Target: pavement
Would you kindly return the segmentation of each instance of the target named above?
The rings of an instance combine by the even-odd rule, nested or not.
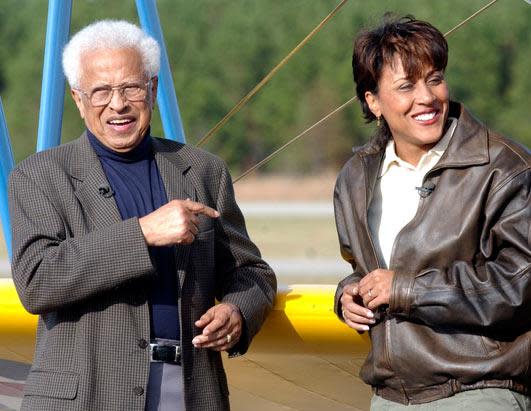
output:
[[[27,374],[28,374],[30,366],[27,364],[23,364],[5,360],[0,360],[0,411],[16,411],[20,409],[22,398],[22,394]]]

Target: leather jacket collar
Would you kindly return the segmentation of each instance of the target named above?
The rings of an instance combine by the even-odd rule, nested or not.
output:
[[[450,102],[450,110],[449,115],[458,119],[458,125],[450,142],[448,147],[438,163],[433,170],[444,168],[449,168],[485,164],[489,162],[488,143],[488,136],[487,129],[466,110],[460,103],[454,102]],[[354,148],[353,151],[365,160],[369,175],[375,174],[380,165],[380,161],[369,157],[374,156],[378,158],[383,156],[385,148],[385,141],[381,134],[377,134],[369,143],[361,147]]]

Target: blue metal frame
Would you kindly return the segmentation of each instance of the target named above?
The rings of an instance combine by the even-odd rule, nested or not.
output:
[[[155,0],[136,0],[136,4],[140,22],[144,30],[157,40],[161,49],[161,62],[159,74],[159,83],[157,97],[164,133],[166,138],[185,143],[185,136],[176,95],[165,45]]]
[[[68,39],[71,18],[72,0],[50,0],[48,9],[47,30],[43,70],[43,74],[37,143],[37,152],[60,145],[62,118],[64,106],[65,80],[62,69],[62,50]]]
[[[68,40],[72,9],[72,0],[49,0],[41,98],[36,151],[40,151],[57,146],[61,143],[61,129],[64,105],[65,85],[65,80],[62,69],[62,50]],[[172,77],[155,0],[135,0],[142,28],[157,40],[161,48],[161,62],[157,100],[159,105],[164,132],[167,138],[185,143],[185,136],[173,83]],[[11,259],[11,227],[8,209],[7,184],[9,174],[15,165],[6,122],[0,98],[0,216],[9,255]]]
[[[1,98],[0,99],[0,171],[0,214],[4,236],[9,257],[11,260],[11,227],[8,206],[8,197],[7,190],[9,173],[10,173],[14,166],[14,159],[13,155],[6,121]]]

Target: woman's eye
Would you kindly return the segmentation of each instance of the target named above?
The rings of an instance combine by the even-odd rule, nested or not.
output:
[[[407,91],[411,89],[412,88],[412,84],[410,83],[405,83],[399,86],[399,90],[403,91]]]
[[[428,79],[428,83],[431,84],[440,84],[444,79],[444,77],[439,75],[435,76],[433,76]]]

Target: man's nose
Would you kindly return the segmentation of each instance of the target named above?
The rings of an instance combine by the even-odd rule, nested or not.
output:
[[[112,89],[111,99],[109,103],[109,107],[115,111],[120,112],[118,111],[122,111],[128,104],[128,101],[123,94],[122,90],[117,88],[116,89]]]

